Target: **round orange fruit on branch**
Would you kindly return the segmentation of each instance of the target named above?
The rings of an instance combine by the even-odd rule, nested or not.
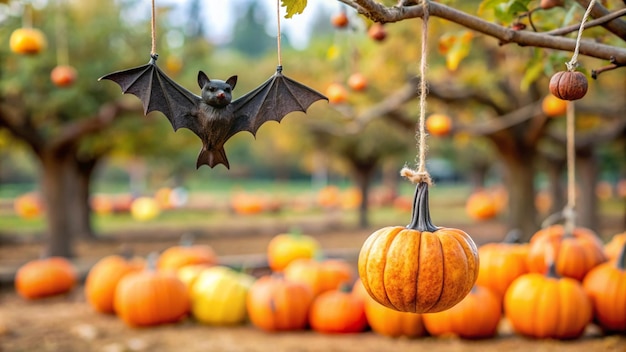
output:
[[[332,83],[326,88],[325,94],[328,98],[331,104],[339,104],[343,103],[347,101],[348,95],[346,88],[342,84],[336,83]]]
[[[542,101],[542,110],[545,115],[549,117],[554,117],[558,116],[565,115],[567,106],[567,102],[555,96],[550,94],[545,97]]]
[[[431,114],[426,120],[426,128],[429,134],[436,136],[447,136],[452,129],[452,121],[448,115],[442,114]]]
[[[74,67],[67,65],[59,65],[54,68],[51,72],[51,80],[56,86],[61,87],[68,87],[72,85],[76,80],[78,75],[76,70]]]
[[[45,35],[41,30],[34,28],[20,28],[13,31],[10,37],[9,42],[11,51],[18,54],[32,55],[37,54],[46,48],[47,42]]]
[[[349,25],[349,20],[347,15],[345,11],[340,11],[331,17],[331,23],[334,27],[339,28],[345,28]]]
[[[468,234],[461,230],[453,228],[437,227],[433,225],[430,218],[428,202],[428,183],[421,182],[417,186],[413,206],[411,223],[405,227],[401,226],[392,226],[383,228],[370,235],[361,248],[358,260],[358,271],[364,287],[371,297],[384,306],[400,311],[418,313],[432,313],[446,310],[458,303],[469,293],[477,279],[479,268],[478,250],[474,242]]]
[[[356,72],[349,76],[347,83],[349,87],[353,90],[358,92],[366,89],[368,85],[367,79],[362,73]]]

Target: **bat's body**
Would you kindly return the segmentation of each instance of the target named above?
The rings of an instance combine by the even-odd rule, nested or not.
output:
[[[221,163],[230,168],[223,146],[229,138],[241,131],[248,131],[254,135],[260,126],[265,122],[272,120],[279,122],[287,114],[294,111],[305,111],[313,102],[327,98],[315,91],[282,75],[280,65],[276,73],[259,87],[232,102],[232,91],[236,86],[237,76],[232,76],[227,81],[211,80],[201,70],[198,75],[198,83],[202,90],[201,97],[193,94],[170,79],[156,65],[156,54],[147,65],[105,75],[100,79],[109,79],[119,84],[123,92],[134,94],[142,100],[145,114],[155,110],[160,111],[170,120],[174,130],[183,127],[190,129],[202,140],[203,146],[197,161],[197,168],[204,164],[213,167]]]

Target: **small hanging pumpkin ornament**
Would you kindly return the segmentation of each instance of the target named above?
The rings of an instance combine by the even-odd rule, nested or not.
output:
[[[428,200],[428,183],[422,182],[417,185],[415,196],[411,223],[405,227],[401,226],[386,227],[375,232],[365,241],[359,254],[358,265],[360,277],[367,292],[380,304],[399,311],[418,313],[431,313],[446,310],[461,301],[471,290],[478,276],[479,262],[477,247],[469,235],[460,229],[433,226],[430,218]]]

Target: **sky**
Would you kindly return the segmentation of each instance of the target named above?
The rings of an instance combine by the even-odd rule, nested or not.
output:
[[[268,13],[276,14],[277,0],[206,0],[202,2],[202,11],[207,21],[215,24],[209,39],[217,44],[227,42],[233,27],[236,23],[237,17],[236,11],[240,7],[242,3],[248,3],[252,1],[260,1],[263,6],[267,9]],[[292,45],[297,48],[302,48],[306,46],[309,40],[311,24],[317,13],[326,9],[327,13],[339,9],[341,5],[335,0],[309,0],[305,11],[301,14],[296,15],[289,19],[284,18],[285,13],[285,9],[281,6],[281,26],[282,32],[288,34]],[[157,6],[161,6],[170,5],[174,6],[172,21],[176,24],[177,21],[184,21],[187,7],[189,0],[156,0]],[[272,21],[268,25],[268,31],[276,33],[276,27],[275,16],[271,16]],[[150,2],[146,0],[148,7]]]

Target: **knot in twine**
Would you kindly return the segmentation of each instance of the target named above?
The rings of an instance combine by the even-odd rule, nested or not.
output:
[[[406,178],[414,184],[417,184],[423,182],[427,183],[430,186],[432,186],[432,181],[431,177],[428,172],[424,171],[416,171],[405,166],[400,170],[400,175]]]

